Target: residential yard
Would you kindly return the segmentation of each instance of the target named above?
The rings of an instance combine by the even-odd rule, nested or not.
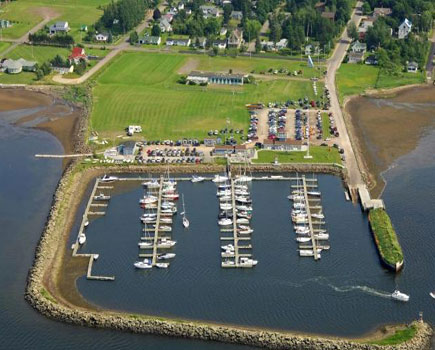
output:
[[[189,137],[202,139],[207,137],[207,132],[212,129],[220,129],[226,126],[226,119],[230,119],[233,128],[243,128],[247,131],[249,116],[245,107],[246,103],[294,100],[305,96],[315,98],[310,81],[278,80],[259,81],[257,85],[251,84],[242,86],[224,86],[214,85],[206,87],[180,85],[177,81],[179,77],[178,71],[190,59],[199,57],[192,55],[128,52],[117,57],[96,77],[96,85],[93,90],[94,100],[91,122],[91,128],[99,132],[101,136],[112,137],[122,134],[127,125],[141,125],[144,131],[143,136],[147,139],[178,139],[184,137]],[[223,59],[218,56],[216,65],[224,69]],[[236,58],[238,64],[248,66],[241,58]],[[229,62],[233,62],[231,58],[224,58]],[[230,65],[224,70],[228,71]]]
[[[273,163],[278,156],[278,162],[281,163],[334,163],[341,164],[341,160],[339,152],[336,148],[319,146],[310,146],[310,155],[314,157],[310,159],[305,159],[306,152],[300,152],[269,151],[265,150],[261,151],[258,151],[258,158],[253,160],[253,163]]]
[[[93,24],[104,12],[97,8],[110,2],[110,0],[20,0],[18,1],[13,1],[8,4],[1,7],[0,19],[5,19],[16,22],[12,27],[3,30],[3,36],[6,38],[18,38],[22,36],[37,24],[43,20],[48,13],[55,18],[47,25],[49,25],[59,20],[68,21],[71,28],[71,33],[77,42],[80,40],[80,26],[84,24],[89,25]]]
[[[72,50],[65,48],[56,47],[48,46],[37,46],[27,45],[23,44],[18,46],[8,53],[8,58],[15,59],[23,58],[27,60],[37,61],[39,65],[54,58],[58,54],[64,57],[68,57]]]
[[[415,84],[424,82],[424,77],[423,73],[402,73],[398,76],[391,76],[384,74],[380,74],[378,78],[379,71],[378,67],[362,64],[342,64],[337,72],[336,78],[340,102],[343,102],[344,97],[362,93],[368,89],[374,89],[391,88],[411,84]]]
[[[23,72],[18,74],[14,74],[0,73],[0,84],[35,84],[36,82],[35,77],[36,79],[36,77],[35,73],[29,72]]]

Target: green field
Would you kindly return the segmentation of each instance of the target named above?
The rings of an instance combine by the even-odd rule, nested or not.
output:
[[[93,91],[94,101],[91,119],[91,128],[111,138],[122,133],[127,125],[141,125],[144,131],[141,135],[148,139],[177,139],[183,137],[206,138],[208,130],[224,128],[229,117],[233,128],[247,128],[249,117],[244,104],[256,102],[283,101],[307,96],[314,99],[311,81],[278,80],[260,81],[256,85],[250,84],[242,86],[223,86],[215,85],[206,87],[181,85],[177,83],[179,76],[178,71],[189,59],[198,57],[191,55],[186,55],[130,52],[119,55],[99,74]],[[229,69],[234,59],[218,57],[216,66],[224,67],[223,59],[227,60]],[[244,59],[236,58],[237,62]]]
[[[3,36],[7,38],[18,38],[22,36],[37,24],[43,20],[48,13],[56,17],[49,24],[59,20],[68,21],[71,28],[71,33],[76,40],[80,40],[80,34],[79,29],[81,25],[85,24],[89,26],[95,22],[103,14],[102,10],[98,9],[98,6],[108,4],[110,0],[21,0],[17,1],[13,1],[1,8],[0,18],[9,20],[15,22],[12,27],[3,30]]]
[[[64,57],[64,58],[68,57],[72,50],[65,48],[54,47],[48,46],[39,46],[23,45],[19,45],[10,52],[7,56],[12,59],[16,59],[23,58],[27,60],[35,61],[41,64],[54,58],[58,54]]]
[[[35,77],[36,79],[36,77],[35,73],[29,72],[22,72],[18,74],[14,74],[0,73],[0,84],[35,84],[36,82]]]
[[[310,146],[310,155],[314,157],[310,159],[305,159],[306,152],[300,152],[268,151],[264,150],[262,151],[258,151],[258,158],[253,160],[253,163],[273,163],[278,156],[278,162],[281,163],[332,163],[341,164],[341,160],[339,152],[336,148],[331,148],[319,146]]]
[[[331,137],[330,128],[330,122],[329,118],[328,113],[322,113],[322,124],[323,138],[326,139]]]
[[[414,73],[402,73],[397,76],[391,76],[384,74],[379,74],[379,68],[377,67],[363,64],[342,64],[337,72],[336,78],[340,102],[343,102],[344,97],[359,94],[369,89],[376,89],[391,88],[411,84],[415,84],[424,82],[424,76],[422,72]]]
[[[369,213],[369,218],[371,227],[374,234],[377,247],[380,254],[383,259],[389,264],[393,266],[397,263],[403,262],[403,253],[395,231],[393,227],[390,219],[388,215],[384,209],[372,209]]]

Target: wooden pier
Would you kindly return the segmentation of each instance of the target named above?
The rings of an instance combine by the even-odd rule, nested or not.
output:
[[[115,276],[98,276],[92,275],[92,269],[94,260],[98,259],[99,254],[82,254],[77,252],[80,246],[79,241],[79,235],[83,232],[85,228],[85,224],[88,220],[88,217],[94,215],[105,215],[105,212],[90,212],[91,206],[103,206],[107,207],[108,205],[107,203],[101,204],[96,204],[92,203],[96,192],[99,187],[100,179],[97,178],[93,188],[83,215],[82,220],[75,243],[73,244],[73,248],[72,257],[88,257],[89,259],[87,273],[86,277],[90,280],[109,281],[115,280]]]

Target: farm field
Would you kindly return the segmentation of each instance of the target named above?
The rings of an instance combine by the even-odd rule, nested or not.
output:
[[[423,73],[402,73],[397,76],[391,76],[383,74],[379,74],[379,69],[378,67],[361,64],[342,64],[337,72],[337,76],[336,78],[340,102],[343,102],[344,97],[362,93],[368,89],[374,89],[391,88],[411,84],[415,84],[424,82],[424,78]]]
[[[332,163],[341,164],[341,160],[339,152],[336,148],[319,146],[310,146],[310,154],[313,158],[309,159],[305,159],[306,152],[302,152],[298,151],[294,152],[270,151],[265,150],[261,151],[258,151],[258,158],[251,161],[254,163],[273,163],[277,157],[279,163]]]
[[[80,41],[80,26],[84,24],[91,25],[102,15],[103,11],[97,8],[101,5],[104,5],[110,2],[110,0],[21,0],[12,2],[1,7],[0,19],[6,19],[15,22],[12,27],[3,30],[3,37],[15,39],[22,36],[37,24],[43,20],[48,14],[54,19],[47,24],[49,25],[59,20],[68,21],[71,28],[70,34],[74,37],[76,41]]]
[[[93,91],[94,101],[91,119],[91,129],[98,131],[101,136],[112,137],[123,133],[125,127],[132,124],[142,126],[144,139],[175,139],[186,137],[202,139],[207,137],[207,132],[211,129],[220,129],[226,126],[226,118],[230,119],[233,128],[248,128],[249,115],[245,108],[246,103],[258,102],[285,101],[306,96],[314,98],[311,82],[279,79],[275,80],[259,81],[255,84],[247,84],[243,86],[223,86],[215,85],[206,87],[181,85],[177,83],[179,76],[178,72],[192,56],[188,55],[141,53],[125,53],[115,58],[113,62],[100,73]],[[220,67],[224,67],[223,59],[218,58]]]

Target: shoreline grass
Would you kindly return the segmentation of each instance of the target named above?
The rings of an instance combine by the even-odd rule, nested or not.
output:
[[[403,262],[403,253],[395,231],[388,215],[384,209],[379,208],[370,210],[369,215],[369,220],[375,239],[378,250],[383,260],[389,265],[394,266]]]
[[[406,329],[396,330],[394,334],[390,336],[383,339],[370,342],[370,344],[383,345],[396,345],[407,341],[413,338],[417,332],[417,328],[414,324],[405,328]]]

